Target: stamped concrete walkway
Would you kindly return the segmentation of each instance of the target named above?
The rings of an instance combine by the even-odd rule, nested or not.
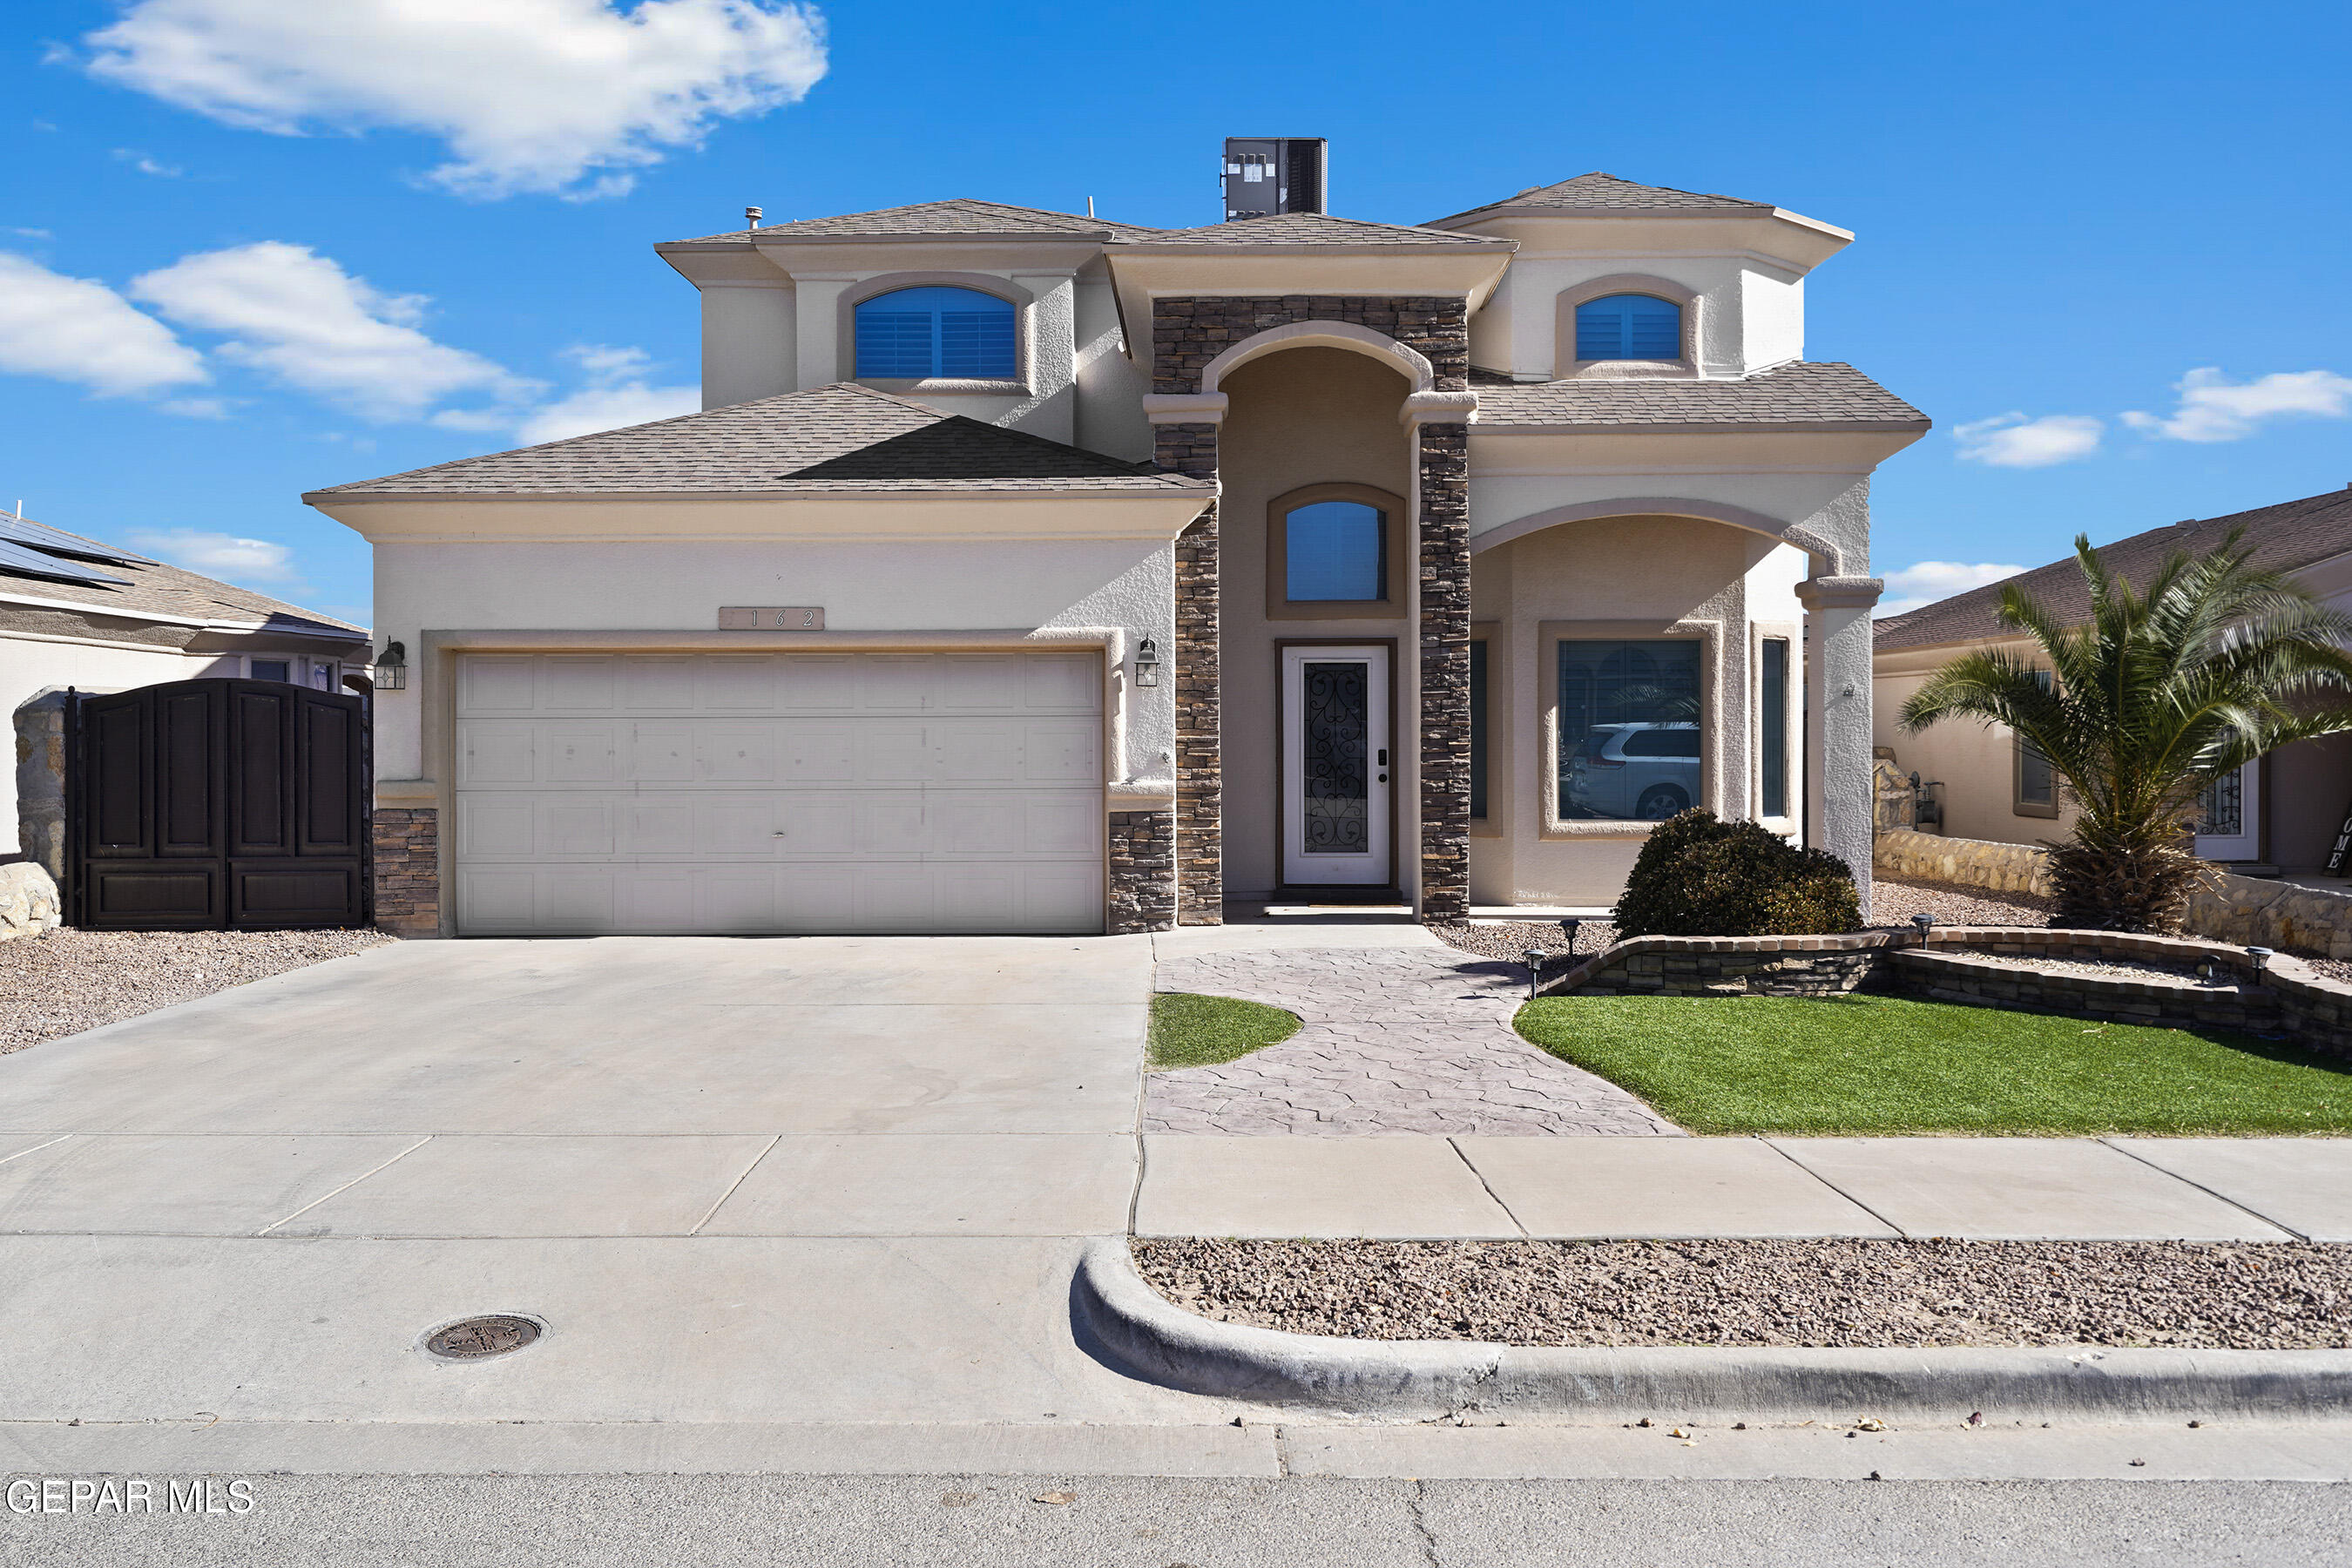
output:
[[[1384,946],[1252,948],[1236,946],[1187,952],[1181,942],[1161,943],[1155,985],[1159,991],[1236,996],[1283,1007],[1300,1016],[1304,1027],[1288,1040],[1228,1064],[1151,1074],[1145,1091],[1146,1132],[1240,1136],[1582,1135],[1683,1136],[1682,1131],[1631,1093],[1527,1044],[1510,1025],[1525,988],[1522,969],[1452,948],[1417,932],[1422,941]]]

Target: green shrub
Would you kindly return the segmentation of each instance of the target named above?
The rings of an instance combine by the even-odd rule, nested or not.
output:
[[[1725,822],[1704,810],[1689,810],[1654,827],[1638,856],[1613,916],[1619,938],[1643,935],[1748,936],[1819,934],[1853,931],[1860,922],[1857,889],[1846,862],[1823,850],[1800,847],[1752,822]]]

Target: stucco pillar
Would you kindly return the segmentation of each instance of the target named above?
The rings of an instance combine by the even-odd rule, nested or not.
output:
[[[1872,752],[1872,630],[1870,613],[1884,590],[1881,579],[1863,577],[1816,576],[1799,584],[1797,592],[1807,614],[1806,735],[1807,843],[1843,858],[1854,876],[1865,922],[1870,913],[1874,792]]]
[[[1411,707],[1418,741],[1415,915],[1423,921],[1457,921],[1468,919],[1470,790],[1469,638],[1471,597],[1468,507],[1468,423],[1477,405],[1475,392],[1423,392],[1408,396],[1401,416],[1414,437],[1414,616],[1417,642],[1414,701]]]

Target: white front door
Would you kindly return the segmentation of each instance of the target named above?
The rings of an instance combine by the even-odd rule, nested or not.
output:
[[[2259,760],[2218,781],[2207,793],[2201,804],[2194,852],[2201,858],[2215,861],[2250,861],[2259,858]]]
[[[1282,651],[1283,881],[1293,886],[1338,885],[1388,886],[1391,881],[1391,739],[1390,731],[1390,650],[1384,647],[1293,647]]]

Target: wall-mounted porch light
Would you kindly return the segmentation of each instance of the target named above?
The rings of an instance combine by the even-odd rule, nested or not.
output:
[[[373,685],[379,690],[404,690],[406,684],[406,669],[404,645],[400,640],[389,640],[374,660],[372,672]]]
[[[1139,639],[1132,660],[1135,680],[1138,687],[1156,687],[1159,683],[1160,655],[1154,639],[1148,637]]]

